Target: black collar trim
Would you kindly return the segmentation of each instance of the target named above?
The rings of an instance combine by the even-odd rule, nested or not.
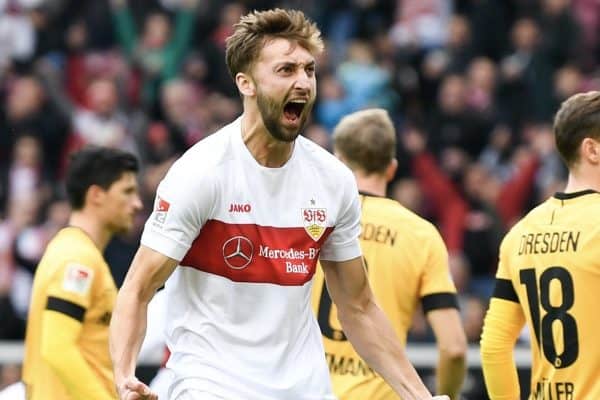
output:
[[[590,194],[600,194],[600,192],[590,189],[586,189],[588,190],[584,190],[570,193],[556,192],[554,195],[555,198],[561,200],[567,200],[571,199]]]
[[[373,197],[377,197],[381,198],[385,196],[382,196],[375,194],[364,191],[360,191],[359,189],[359,194],[365,196]]]

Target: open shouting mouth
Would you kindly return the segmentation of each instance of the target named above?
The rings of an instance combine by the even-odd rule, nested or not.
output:
[[[291,100],[286,103],[284,107],[283,112],[284,116],[288,122],[295,123],[299,122],[300,118],[305,107],[307,103],[307,99],[294,99],[296,100]]]

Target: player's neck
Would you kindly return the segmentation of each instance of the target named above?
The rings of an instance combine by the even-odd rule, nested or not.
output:
[[[596,176],[591,174],[586,174],[570,172],[568,179],[567,184],[564,190],[565,193],[572,193],[581,191],[586,190],[594,190],[600,192],[600,176]]]
[[[241,127],[242,125],[242,138],[244,143],[252,155],[259,164],[266,167],[273,168],[282,167],[290,158],[292,154],[294,146],[294,142],[285,142],[277,140],[269,133],[262,120],[259,113],[255,113],[245,112],[242,118]]]
[[[73,211],[69,220],[69,226],[78,228],[85,232],[95,244],[98,249],[103,253],[113,234],[97,217],[95,217],[84,211]]]
[[[386,178],[384,176],[376,174],[370,174],[368,175],[360,171],[354,171],[355,176],[358,188],[360,192],[372,194],[378,196],[385,197],[386,194],[387,182]]]

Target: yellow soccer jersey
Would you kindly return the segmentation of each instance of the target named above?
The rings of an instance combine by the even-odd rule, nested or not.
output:
[[[371,286],[380,306],[390,320],[395,331],[404,345],[417,304],[421,301],[425,312],[441,308],[456,307],[455,288],[449,273],[447,252],[441,237],[434,226],[394,201],[386,198],[361,194],[362,212],[361,244]],[[360,358],[344,335],[337,317],[337,311],[326,290],[322,269],[317,268],[312,295],[312,303],[321,329],[334,392],[342,400],[378,400],[397,399],[391,388]]]
[[[23,379],[28,388],[28,400],[68,399],[116,399],[116,394],[108,345],[108,329],[117,290],[108,266],[99,250],[89,236],[79,228],[67,227],[59,232],[48,245],[35,273],[26,335]]]
[[[600,319],[598,315],[598,292],[600,288],[600,193],[588,190],[570,194],[558,193],[533,210],[508,233],[501,246],[499,267],[493,301],[497,301],[487,314],[498,313],[498,307],[508,312],[500,311],[497,319],[504,324],[527,324],[531,335],[532,351],[531,386],[529,400],[577,400],[600,399],[600,347],[594,343],[600,329]],[[486,379],[497,380],[506,375],[506,370],[501,371],[491,359]],[[494,336],[494,326],[489,326],[489,334]],[[509,307],[519,303],[520,308]]]

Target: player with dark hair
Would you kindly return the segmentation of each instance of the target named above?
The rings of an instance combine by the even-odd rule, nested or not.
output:
[[[103,257],[103,251],[113,235],[131,229],[135,214],[143,207],[138,195],[136,177],[138,162],[132,154],[108,148],[87,148],[71,156],[66,178],[66,189],[72,209],[68,227],[59,231],[49,243],[35,272],[26,333],[23,374],[28,400],[63,399],[109,400],[116,397],[115,387],[108,348],[109,324],[117,292],[109,267]]]

